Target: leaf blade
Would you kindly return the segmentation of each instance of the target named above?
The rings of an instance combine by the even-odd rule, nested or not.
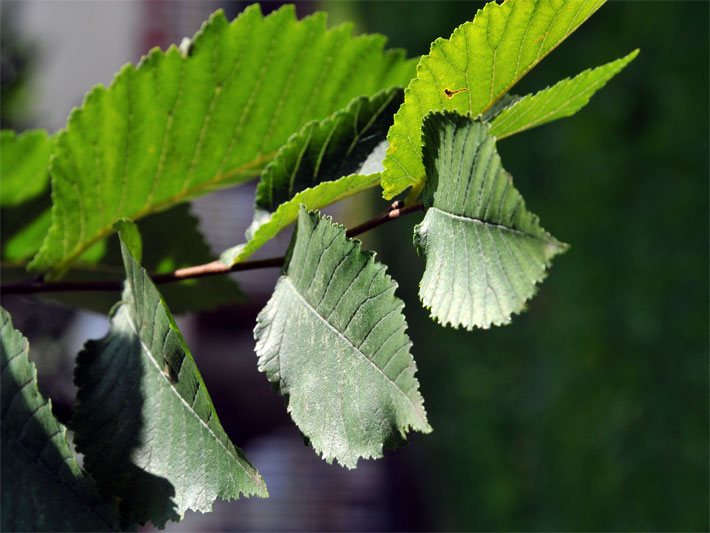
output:
[[[230,266],[246,260],[281,231],[297,220],[300,207],[304,206],[310,209],[320,209],[338,201],[375,187],[380,184],[380,173],[367,175],[354,175],[346,176],[337,180],[324,182],[299,192],[290,200],[280,205],[275,212],[268,215],[257,224],[252,225],[253,233],[246,243],[225,250],[220,257],[221,261]]]
[[[0,175],[2,179],[2,187],[0,187],[0,206],[15,206],[37,197],[47,188],[49,181],[48,169],[52,146],[52,140],[45,130],[35,129],[18,134],[10,130],[0,130]]]
[[[36,370],[28,358],[29,346],[26,338],[14,328],[9,313],[0,307],[0,348],[2,392],[1,446],[2,450],[2,530],[50,531],[63,530],[81,531],[116,530],[115,511],[102,502],[91,479],[80,467],[66,439],[66,429],[52,414],[50,402],[46,401],[38,390]]]
[[[415,375],[416,366],[409,350],[411,344],[405,332],[406,326],[401,310],[404,304],[393,295],[397,284],[385,273],[385,267],[375,262],[374,255],[361,252],[359,242],[346,238],[344,229],[315,214],[309,214],[301,208],[288,267],[278,282],[273,296],[258,318],[255,334],[259,368],[288,400],[288,409],[295,423],[308,438],[316,451],[328,461],[335,460],[348,467],[354,467],[359,458],[381,457],[383,446],[401,442],[409,428],[426,433],[430,431]]]
[[[134,220],[220,188],[244,182],[258,174],[292,132],[311,119],[321,118],[346,105],[355,95],[372,94],[385,87],[407,82],[413,65],[398,51],[383,52],[384,38],[380,36],[351,37],[349,26],[326,30],[324,15],[315,15],[297,22],[292,5],[262,17],[258,6],[251,6],[229,25],[221,11],[212,16],[196,36],[187,55],[174,47],[165,52],[154,50],[136,67],[126,65],[107,89],[100,86],[89,92],[83,106],[71,114],[66,130],[59,134],[51,171],[53,178],[53,226],[30,268],[58,276],[88,247],[110,234],[112,225],[119,217]]]
[[[638,49],[625,56],[609,63],[592,69],[588,69],[574,77],[564,79],[552,86],[532,94],[526,95],[502,111],[491,123],[491,133],[499,139],[533,128],[558,119],[571,116],[585,106],[596,92],[605,86],[607,82],[626,67],[638,54]]]
[[[327,181],[333,181],[343,176],[362,173],[362,167],[372,153],[385,139],[395,113],[403,101],[403,89],[395,88],[382,91],[371,97],[359,97],[350,102],[347,107],[322,120],[309,123],[290,138],[288,143],[281,148],[274,159],[265,169],[257,188],[255,205],[257,209],[272,212],[299,192]]]
[[[309,209],[319,209],[365,190],[379,185],[379,172],[386,142],[386,135],[394,114],[403,101],[403,89],[395,88],[381,91],[372,97],[357,97],[345,108],[323,120],[308,123],[281,148],[274,159],[266,168],[259,182],[256,193],[254,220],[247,231],[247,242],[228,249],[221,256],[221,260],[229,266],[245,260],[296,219],[301,203]]]
[[[555,239],[541,227],[537,216],[527,211],[522,197],[503,168],[487,123],[452,113],[434,113],[425,119],[423,131],[424,145],[424,160],[428,177],[423,196],[427,212],[423,221],[415,229],[415,247],[427,259],[419,293],[422,302],[440,324],[469,329],[509,323],[513,314],[522,311],[544,277],[553,257],[566,250],[566,246]]]
[[[170,520],[176,520],[187,510],[209,511],[215,498],[232,499],[241,495],[267,495],[263,480],[225,433],[194,361],[170,312],[144,269],[137,264],[126,247],[122,246],[127,278],[123,301],[113,312],[110,331],[103,339],[89,342],[79,357],[76,373],[78,401],[72,423],[76,431],[77,448],[85,455],[85,465],[103,489],[122,498],[123,519],[128,523],[143,523],[148,520],[159,526]],[[203,473],[202,478],[191,479],[192,472]]]
[[[478,11],[473,21],[465,23],[457,28],[448,40],[438,39],[433,43],[429,54],[421,58],[417,68],[417,77],[412,80],[405,91],[405,102],[398,112],[388,135],[390,145],[384,163],[383,192],[384,198],[391,198],[411,187],[415,190],[421,187],[425,176],[421,160],[421,125],[425,115],[431,111],[452,111],[473,116],[484,113],[520,79],[575,30],[603,4],[603,0],[569,0],[561,2],[542,0],[531,2],[520,0],[507,0],[501,4],[490,2]]]

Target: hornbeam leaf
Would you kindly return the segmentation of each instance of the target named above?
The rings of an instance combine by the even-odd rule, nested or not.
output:
[[[612,78],[622,70],[639,54],[637,49],[626,56],[596,68],[586,70],[573,78],[567,78],[550,87],[533,94],[527,95],[502,111],[491,123],[491,134],[500,139],[561,118],[572,116],[589,102],[590,98]]]
[[[423,127],[424,159],[427,175],[423,198],[427,211],[424,220],[415,229],[415,244],[419,253],[426,257],[426,268],[420,284],[420,298],[438,322],[445,325],[486,328],[509,323],[512,314],[520,312],[536,290],[536,284],[544,279],[552,258],[565,250],[566,246],[555,239],[541,227],[537,216],[527,211],[522,197],[513,185],[511,177],[503,168],[487,123],[453,113],[435,113],[426,118]]]
[[[1,130],[0,135],[0,204],[2,208],[0,230],[1,254],[3,262],[19,263],[31,258],[38,250],[50,226],[49,163],[53,141],[45,130],[29,130],[19,134],[9,130]]]
[[[15,206],[40,195],[48,187],[49,179],[48,169],[50,156],[52,151],[52,141],[45,130],[29,130],[19,134],[9,130],[1,130],[0,138],[0,206]]]
[[[247,232],[248,242],[226,250],[222,255],[222,261],[230,265],[246,259],[296,219],[301,203],[310,209],[318,209],[379,184],[379,172],[384,151],[383,145],[393,117],[403,100],[403,89],[395,88],[382,91],[372,97],[357,97],[344,109],[323,120],[308,123],[284,145],[264,171],[257,188],[254,220]]]
[[[306,125],[281,148],[274,159],[265,169],[257,188],[255,204],[257,209],[273,212],[283,203],[293,198],[296,193],[326,181],[361,172],[363,164],[377,147],[385,140],[394,115],[403,101],[403,90],[399,88],[384,90],[372,97],[357,97],[346,108],[319,122],[315,121]]]
[[[475,116],[485,113],[521,78],[577,28],[601,6],[604,0],[507,0],[502,3],[490,2],[478,11],[473,21],[465,23],[457,28],[449,39],[438,39],[433,43],[429,54],[421,58],[417,66],[417,75],[406,88],[404,103],[395,116],[394,123],[388,134],[389,146],[385,160],[382,181],[385,198],[391,198],[412,186],[417,193],[425,177],[421,154],[421,127],[424,116],[430,111],[447,110]]]
[[[66,129],[58,134],[51,170],[54,203],[51,229],[30,268],[57,277],[88,247],[110,234],[113,222],[122,218],[135,220],[220,188],[239,184],[259,174],[292,133],[311,120],[323,118],[346,105],[356,96],[374,94],[383,88],[405,85],[413,75],[414,64],[398,50],[383,52],[385,38],[379,35],[351,36],[351,26],[339,26],[327,31],[323,13],[296,21],[294,6],[287,6],[263,17],[258,6],[253,4],[229,24],[221,11],[213,15],[193,39],[188,51],[173,46],[166,51],[152,50],[137,67],[126,65],[107,89],[100,85],[89,92],[82,107],[71,112]]]
[[[198,221],[191,212],[188,205],[183,204],[164,212],[153,215],[139,221],[137,225],[143,241],[143,266],[151,273],[159,274],[198,264],[207,263],[215,259],[198,227]],[[197,312],[243,301],[245,297],[236,281],[229,276],[212,276],[187,280],[162,286],[161,294],[173,313]],[[20,225],[21,211],[27,204],[21,207],[4,210],[0,232],[3,245],[3,267],[0,273],[5,281],[26,280],[27,274],[22,263],[13,261],[27,257],[21,253],[31,248],[42,228],[35,223],[15,234],[12,221]],[[125,274],[118,236],[114,234],[106,242],[106,253],[90,262],[83,257],[75,263],[65,276],[65,280],[122,280]],[[108,292],[76,292],[39,294],[41,298],[91,310],[106,314],[116,302],[116,294]]]
[[[386,273],[385,266],[377,262],[373,253],[360,251],[360,242],[345,237],[345,229],[316,214],[309,214],[302,207],[290,250],[288,264],[270,300],[258,317],[255,336],[260,369],[288,401],[288,409],[294,421],[318,453],[330,462],[334,459],[348,467],[354,467],[359,458],[382,457],[383,445],[392,446],[402,441],[410,428],[425,433],[431,431],[415,377],[416,365],[410,353],[411,342],[406,334],[406,323],[402,312],[403,304],[394,294],[397,285]]]
[[[38,390],[36,370],[28,357],[29,346],[26,338],[13,327],[10,316],[5,309],[0,308],[0,378],[2,386],[0,390],[0,465],[2,480],[0,524],[1,531],[100,531],[113,530],[117,527],[115,510],[101,500],[91,479],[79,466],[66,437],[66,429],[53,416],[50,402],[46,401]]]
[[[266,488],[261,477],[229,439],[221,425],[198,369],[171,314],[145,270],[136,263],[123,243],[122,250],[127,275],[122,302],[113,310],[110,331],[103,339],[89,342],[79,356],[75,378],[78,388],[78,401],[72,421],[78,450],[85,455],[85,467],[93,475],[101,489],[120,498],[123,523],[143,523],[149,520],[161,527],[168,520],[177,520],[187,509],[208,512],[216,498],[235,499],[241,494],[267,496]]]
[[[0,230],[2,277],[9,281],[26,278],[26,261],[36,254],[51,224],[48,165],[52,141],[46,130],[32,130],[18,135],[9,129],[0,132],[1,149],[0,156],[0,190],[3,197]],[[139,229],[147,238],[146,257],[143,263],[150,272],[159,274],[184,267],[208,262],[215,259],[198,228],[198,222],[185,204],[139,221]],[[167,286],[164,290],[165,298],[176,313],[188,311],[195,312],[242,300],[243,295],[235,281],[224,276],[189,280]],[[66,277],[79,280],[122,279],[124,271],[118,238],[96,244],[81,256]],[[50,293],[41,297],[105,313],[115,304],[115,297],[109,293],[78,293]],[[33,182],[32,186],[22,187],[24,182]],[[170,227],[171,231],[166,233],[164,227]]]
[[[3,207],[0,211],[0,216],[2,220],[0,227],[0,241],[2,248],[0,254],[4,263],[9,262],[17,266],[22,266],[37,253],[51,224],[50,198],[48,193],[17,206]]]
[[[220,259],[224,264],[231,265],[244,261],[281,231],[297,219],[301,204],[309,209],[319,209],[368,189],[378,186],[380,182],[380,173],[365,175],[352,175],[341,178],[335,181],[324,182],[312,188],[306,189],[298,193],[290,200],[280,205],[276,211],[258,224],[254,224],[256,228],[247,243],[235,246],[223,252]]]

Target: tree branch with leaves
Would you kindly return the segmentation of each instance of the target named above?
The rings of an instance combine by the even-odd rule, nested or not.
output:
[[[66,291],[122,291],[106,337],[88,342],[76,361],[77,403],[70,423],[76,450],[85,456],[83,470],[74,459],[74,451],[37,388],[34,368],[27,358],[27,343],[2,310],[2,529],[108,529],[179,520],[187,510],[209,511],[215,499],[268,495],[263,479],[223,430],[200,373],[170,311],[203,309],[241,298],[236,282],[223,274],[261,268],[282,268],[274,293],[256,320],[256,364],[287,402],[288,413],[319,456],[350,468],[403,442],[411,431],[431,432],[396,284],[373,252],[363,250],[356,236],[404,216],[424,214],[414,232],[415,247],[426,263],[419,298],[440,324],[471,329],[506,324],[529,303],[554,258],[567,247],[542,228],[503,167],[496,145],[503,138],[573,114],[636,56],[637,51],[527,96],[514,96],[512,87],[599,8],[602,0],[510,0],[489,3],[447,39],[437,39],[425,57],[408,59],[402,50],[385,50],[384,36],[352,36],[348,25],[327,29],[324,13],[297,20],[292,5],[263,16],[258,6],[250,6],[231,23],[217,11],[186,46],[152,50],[138,64],[123,67],[108,87],[93,87],[59,133],[3,131],[0,140],[3,296]],[[185,202],[258,178],[253,221],[243,241],[213,258]],[[347,230],[317,210],[378,186],[391,205],[378,216]],[[296,225],[285,256],[253,260],[252,255],[284,229]],[[45,491],[40,511],[30,513],[19,501]],[[123,280],[104,274],[121,270]],[[20,267],[30,272],[17,280]]]

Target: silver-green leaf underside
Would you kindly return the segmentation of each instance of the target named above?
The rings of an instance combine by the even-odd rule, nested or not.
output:
[[[391,198],[410,187],[417,189],[421,187],[425,178],[421,155],[421,127],[424,116],[430,111],[447,110],[475,116],[485,113],[522,77],[573,32],[602,5],[603,0],[507,0],[502,3],[490,2],[478,11],[473,21],[465,23],[457,28],[449,39],[438,39],[433,43],[429,54],[421,58],[417,67],[417,74],[405,91],[405,101],[395,117],[393,125],[388,134],[389,147],[384,163],[382,182],[385,198]]]
[[[48,169],[50,156],[52,151],[52,140],[45,130],[29,130],[19,134],[9,130],[1,130],[0,135],[0,206],[15,206],[40,195],[48,187],[49,181]]]
[[[637,49],[626,56],[596,68],[586,70],[574,77],[564,79],[552,86],[533,94],[527,95],[502,111],[491,123],[491,134],[500,139],[541,125],[562,118],[572,116],[589,102],[590,98],[612,78],[622,70],[639,54]]]
[[[318,209],[365,190],[379,185],[381,161],[384,156],[386,135],[395,113],[403,101],[403,90],[399,88],[383,90],[372,97],[357,97],[344,109],[323,120],[308,123],[281,148],[274,159],[265,169],[256,191],[254,220],[247,232],[247,243],[226,250],[222,255],[222,261],[229,265],[245,260],[296,219],[301,203],[310,209]]]
[[[101,340],[89,342],[79,356],[75,378],[78,388],[78,401],[72,421],[78,450],[85,455],[85,467],[93,475],[101,489],[121,499],[122,517],[125,523],[142,523],[149,520],[160,527],[168,520],[177,520],[189,509],[207,513],[217,497],[226,500],[237,498],[240,494],[267,496],[264,482],[239,449],[235,448],[222,428],[198,369],[170,312],[146,272],[130,255],[126,247],[122,246],[127,279],[122,301],[113,311],[109,334]]]
[[[431,432],[415,375],[416,366],[410,352],[411,342],[406,333],[406,323],[402,313],[403,303],[394,295],[397,284],[386,274],[386,267],[376,261],[373,253],[360,251],[360,242],[346,238],[344,229],[325,218],[301,209],[287,267],[277,284],[273,296],[258,317],[255,336],[260,369],[288,401],[288,409],[294,421],[318,453],[330,462],[334,459],[348,467],[354,467],[359,458],[382,457],[383,446],[393,446],[401,442],[410,428],[422,432]]]
[[[0,523],[1,531],[101,531],[112,530],[116,527],[114,511],[101,500],[91,479],[79,466],[66,439],[66,428],[59,423],[52,413],[51,404],[43,398],[37,387],[36,369],[28,359],[29,343],[13,326],[6,309],[0,308],[0,399],[0,466],[2,481]]]
[[[426,117],[423,128],[424,162],[427,172],[427,181],[423,196],[427,212],[423,221],[415,229],[415,244],[419,253],[426,256],[426,269],[420,284],[420,298],[438,322],[455,327],[482,328],[509,323],[512,314],[520,312],[535,292],[537,283],[543,280],[553,257],[566,249],[566,245],[557,241],[541,227],[537,216],[527,211],[522,196],[513,186],[512,178],[503,168],[487,123],[452,113],[436,114]]]
[[[351,26],[340,26],[327,31],[324,13],[296,20],[294,6],[285,6],[264,18],[257,5],[252,5],[230,24],[219,11],[208,20],[185,53],[174,46],[166,51],[152,50],[137,67],[127,64],[108,87],[98,86],[89,92],[82,107],[71,113],[66,129],[59,134],[51,167],[53,194],[52,226],[40,251],[31,264],[32,269],[59,276],[87,247],[109,235],[114,221],[123,218],[134,220],[220,188],[241,183],[258,175],[292,133],[311,120],[320,119],[347,105],[356,96],[374,94],[385,87],[404,86],[413,75],[414,65],[399,51],[383,51],[385,38],[378,35],[351,36]]]

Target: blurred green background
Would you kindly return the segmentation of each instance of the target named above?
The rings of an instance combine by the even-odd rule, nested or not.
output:
[[[401,286],[423,393],[435,432],[410,447],[427,469],[427,495],[436,503],[437,528],[462,530],[708,530],[708,115],[708,2],[609,2],[513,90],[521,95],[640,48],[640,56],[576,116],[503,140],[499,146],[504,163],[531,208],[550,232],[572,246],[557,262],[527,311],[506,327],[470,333],[445,329],[430,321],[415,297],[423,266],[411,246],[412,220],[390,224],[372,240]],[[432,40],[472,17],[477,6],[459,2],[373,2],[326,4],[340,20],[355,19],[360,29],[388,34],[392,46],[403,46],[412,54],[426,53]]]

